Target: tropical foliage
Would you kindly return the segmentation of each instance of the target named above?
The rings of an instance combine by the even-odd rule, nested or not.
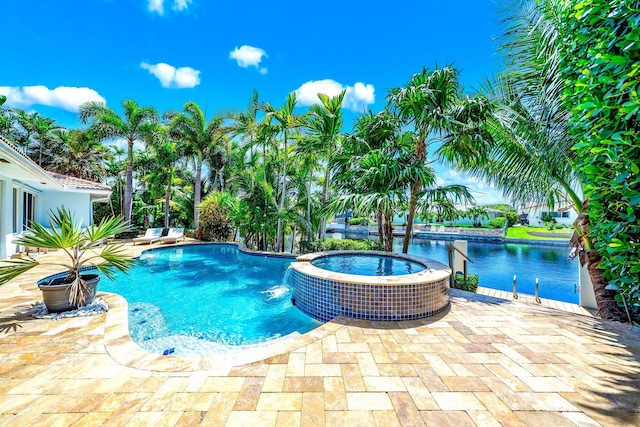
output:
[[[125,252],[122,245],[108,243],[97,249],[92,249],[96,244],[125,231],[129,228],[118,218],[105,219],[87,228],[83,228],[80,221],[76,221],[69,209],[62,207],[55,212],[50,213],[49,228],[34,222],[26,234],[16,240],[17,244],[29,247],[35,247],[47,249],[61,249],[68,257],[68,261],[59,263],[42,263],[38,260],[30,257],[3,261],[0,265],[0,285],[5,283],[9,280],[22,274],[39,265],[53,265],[57,267],[63,267],[69,272],[64,282],[71,285],[69,304],[81,306],[84,301],[87,290],[87,285],[81,274],[83,267],[94,266],[108,278],[113,278],[116,270],[127,272],[132,263],[132,257]]]
[[[0,134],[48,170],[103,182],[114,188],[109,205],[96,207],[96,219],[120,215],[133,226],[150,227],[163,216],[163,225],[196,228],[202,237],[223,240],[238,234],[248,247],[264,250],[293,251],[326,248],[325,229],[328,218],[349,212],[377,224],[379,240],[374,245],[389,251],[393,249],[393,218],[407,216],[403,252],[407,251],[415,216],[454,223],[466,214],[476,225],[489,217],[486,207],[475,206],[463,213],[455,206],[475,202],[468,189],[461,185],[443,186],[431,164],[436,159],[501,191],[515,207],[525,202],[542,202],[550,208],[572,206],[579,213],[575,240],[582,261],[587,263],[602,317],[620,318],[615,293],[605,289],[609,283],[618,285],[640,308],[639,208],[640,204],[638,129],[639,19],[636,0],[512,0],[502,7],[503,36],[499,40],[505,71],[483,83],[481,93],[469,93],[460,86],[458,70],[452,66],[425,68],[387,94],[387,106],[378,112],[358,114],[351,129],[344,129],[343,104],[347,93],[318,94],[316,102],[305,110],[299,106],[293,92],[278,109],[253,93],[244,111],[211,115],[190,100],[180,112],[170,111],[160,116],[153,107],[142,107],[132,100],[123,101],[119,113],[98,102],[82,105],[79,118],[88,128],[65,130],[52,120],[34,113],[7,107],[7,98],[0,96]],[[492,223],[514,225],[520,220],[510,205],[490,207],[505,212],[504,217]]]
[[[584,184],[584,193],[589,202],[585,207],[586,218],[581,224],[582,261],[590,263],[592,273],[603,273],[605,283],[617,284],[631,301],[636,314],[640,309],[640,153],[638,118],[640,113],[640,12],[638,2],[634,0],[602,0],[584,1],[572,0],[561,12],[561,52],[560,71],[565,81],[564,99],[572,111],[570,134],[576,143],[573,147],[577,160],[573,165],[578,176]],[[587,237],[593,242],[593,251],[586,242]]]

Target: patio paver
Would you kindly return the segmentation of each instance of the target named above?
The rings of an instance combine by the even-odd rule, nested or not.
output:
[[[572,306],[556,305],[567,310],[452,290],[452,307],[434,318],[402,322],[372,322],[340,318],[298,339],[280,342],[266,350],[235,357],[183,358],[148,354],[135,346],[126,333],[126,301],[117,295],[102,294],[111,307],[107,315],[53,321],[32,319],[24,314],[41,297],[34,282],[49,273],[42,267],[0,287],[0,425],[157,425],[286,426],[290,425],[391,426],[395,425],[512,426],[617,426],[640,425],[640,332],[627,326],[576,313]],[[54,252],[35,256],[56,258],[63,254]],[[136,254],[149,247],[130,247]]]

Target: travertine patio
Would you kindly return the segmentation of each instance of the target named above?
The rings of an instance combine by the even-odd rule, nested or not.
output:
[[[117,295],[104,296],[111,306],[107,315],[51,321],[33,319],[23,314],[41,297],[34,282],[51,272],[42,268],[0,287],[0,425],[30,426],[97,425],[207,425],[252,426],[289,425],[392,426],[397,425],[472,426],[476,425],[543,426],[640,425],[640,334],[626,326],[537,305],[454,291],[450,310],[435,318],[409,322],[359,322],[340,319],[293,341],[247,357],[246,362],[269,354],[268,359],[237,366],[243,359],[177,358],[147,354],[135,346],[126,335],[126,301]],[[60,257],[58,252],[36,257]],[[141,251],[149,247],[134,247],[130,250]]]

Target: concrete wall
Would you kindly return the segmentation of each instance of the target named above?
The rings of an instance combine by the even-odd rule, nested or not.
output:
[[[41,193],[39,197],[37,222],[38,222],[48,227],[49,212],[63,206],[70,210],[75,216],[76,221],[81,222],[83,226],[90,226],[92,223],[92,204],[90,198],[90,194],[70,192],[60,192],[50,191]]]

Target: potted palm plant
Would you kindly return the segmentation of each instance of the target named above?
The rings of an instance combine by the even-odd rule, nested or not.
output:
[[[105,218],[96,225],[85,228],[74,218],[70,211],[63,206],[55,212],[50,212],[49,228],[33,223],[26,233],[14,241],[20,246],[63,250],[68,256],[68,262],[60,261],[42,262],[30,257],[3,261],[0,265],[0,285],[30,270],[38,265],[49,265],[66,268],[66,276],[39,281],[38,285],[42,292],[44,302],[50,312],[59,312],[71,310],[92,303],[100,276],[96,274],[96,270],[113,280],[116,270],[126,272],[131,267],[133,257],[125,253],[122,245],[108,242],[109,237],[127,231],[129,227],[119,218]],[[101,248],[95,248],[96,244],[105,243]]]

